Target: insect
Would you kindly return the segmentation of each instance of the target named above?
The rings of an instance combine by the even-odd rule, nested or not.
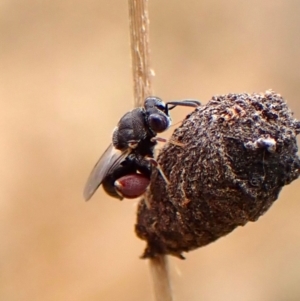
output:
[[[200,105],[200,101],[192,100],[172,101],[165,104],[160,98],[152,96],[146,98],[143,107],[138,107],[127,113],[121,118],[113,133],[112,142],[100,158],[94,167],[87,181],[84,191],[84,197],[86,201],[91,198],[101,184],[107,194],[121,200],[124,198],[134,198],[143,194],[149,184],[151,173],[153,166],[160,168],[154,158],[154,148],[158,141],[166,141],[156,135],[167,130],[171,123],[171,119],[168,111],[178,106],[196,107]]]

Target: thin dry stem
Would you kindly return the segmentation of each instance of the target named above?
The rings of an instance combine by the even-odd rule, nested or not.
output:
[[[152,95],[151,82],[152,72],[150,66],[150,58],[149,35],[148,0],[129,0],[129,12],[130,32],[131,44],[132,64],[132,68],[134,84],[134,107],[142,106],[144,100],[146,96]]]
[[[134,107],[142,106],[144,101],[145,97],[152,95],[151,83],[152,71],[150,67],[149,27],[148,6],[148,0],[129,0],[129,10],[130,32],[131,44],[132,66],[134,85]],[[155,301],[173,301],[172,295],[168,267],[167,257],[163,255],[159,255],[155,258],[149,259],[149,263],[153,282]]]
[[[152,277],[153,280],[154,290],[156,301],[171,301],[173,300],[172,296],[171,285],[169,276],[168,265],[168,260],[167,256],[163,255],[158,255],[157,257],[153,258],[151,258],[149,263]]]

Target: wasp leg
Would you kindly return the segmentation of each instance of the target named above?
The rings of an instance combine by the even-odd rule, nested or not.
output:
[[[176,146],[183,147],[185,146],[185,144],[175,140],[171,139],[168,141],[168,142]]]
[[[167,139],[160,137],[153,137],[152,139],[151,137],[151,142],[167,142]]]
[[[165,181],[167,184],[168,186],[170,183],[168,179],[164,173],[162,169],[156,160],[152,158],[146,158],[146,160],[148,160],[151,164],[157,168],[160,173],[162,177]]]

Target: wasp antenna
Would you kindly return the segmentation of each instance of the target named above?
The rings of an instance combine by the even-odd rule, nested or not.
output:
[[[177,101],[175,101],[167,102],[166,105],[169,111],[170,110],[171,110],[177,106],[182,106],[193,107],[197,107],[201,105],[201,104],[198,100],[188,99],[187,100]]]

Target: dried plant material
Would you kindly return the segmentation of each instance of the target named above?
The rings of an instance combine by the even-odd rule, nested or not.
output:
[[[149,34],[148,0],[128,0],[129,11],[129,15],[130,35],[131,45],[132,67],[134,86],[134,106],[137,107],[142,106],[144,101],[145,97],[152,95],[151,80],[155,72],[150,68],[150,57]]]
[[[153,172],[150,188],[145,197],[139,204],[136,232],[139,237],[147,241],[147,246],[143,258],[154,257],[159,254],[170,254],[183,258],[182,253],[204,246],[229,233],[238,226],[243,226],[249,221],[255,221],[266,212],[277,198],[283,186],[298,178],[300,171],[300,161],[297,153],[296,136],[300,131],[300,122],[295,119],[281,96],[272,91],[267,91],[263,94],[231,94],[213,97],[207,104],[198,108],[186,118],[180,127],[175,130],[171,139],[185,146],[178,146],[173,143],[166,144],[158,158],[159,165],[170,182],[168,186],[157,170]]]
[[[150,258],[149,264],[152,278],[153,282],[154,290],[155,301],[172,301],[173,299],[172,292],[171,283],[169,275],[169,271],[168,257],[163,255],[158,255],[158,256]]]
[[[150,67],[150,56],[149,31],[148,0],[128,0],[129,12],[130,38],[132,61],[132,70],[134,85],[134,107],[138,107],[142,106],[146,97],[152,95],[151,77],[154,76],[154,72]],[[153,283],[154,295],[156,301],[172,301],[173,299],[168,269],[167,259],[165,255],[160,255],[155,258],[150,258],[149,261]]]

